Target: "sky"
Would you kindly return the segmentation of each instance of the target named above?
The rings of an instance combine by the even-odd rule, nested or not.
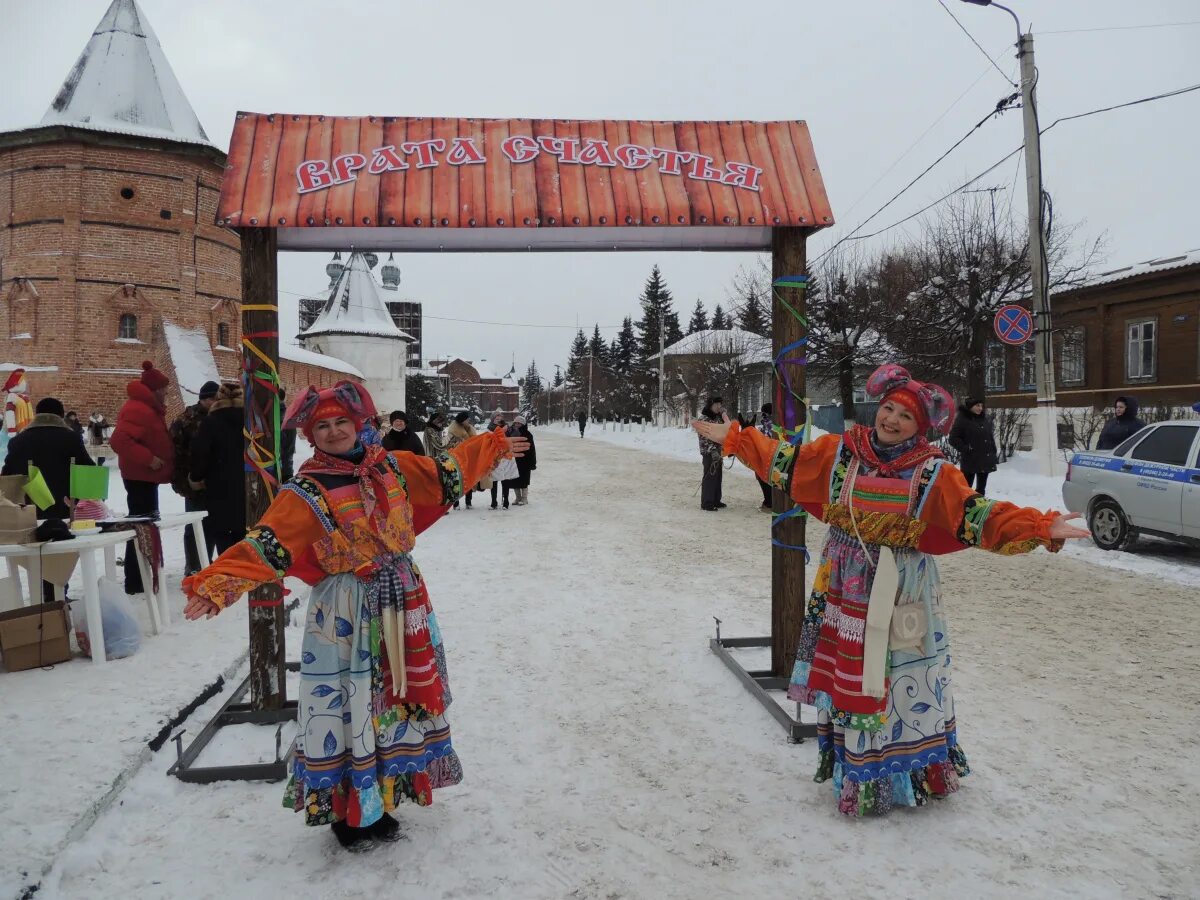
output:
[[[721,0],[497,3],[493,0],[416,4],[368,0],[346,3],[312,0],[207,0],[203,3],[138,0],[212,142],[225,150],[237,111],[363,115],[641,119],[806,119],[837,224],[809,239],[810,259],[866,219],[1014,90],[1003,77],[1016,71],[1014,21],[1003,11],[946,0],[945,4],[984,49],[976,47],[937,0]],[[425,355],[484,359],[501,370],[535,361],[544,375],[564,363],[575,328],[598,323],[610,338],[625,315],[637,315],[637,298],[652,264],[659,264],[685,323],[696,300],[728,305],[730,284],[739,267],[755,265],[753,253],[404,254],[400,294],[424,301]],[[1042,138],[1044,182],[1053,197],[1056,221],[1078,223],[1080,238],[1105,238],[1104,264],[1112,267],[1199,247],[1200,172],[1195,163],[1200,134],[1200,92],[1062,124]],[[1009,0],[1035,37],[1041,122],[1200,83],[1200,24],[1129,28],[1200,20],[1194,0]],[[0,131],[36,125],[109,4],[107,0],[0,0],[0,56],[5,62],[7,88],[0,109]],[[992,119],[862,231],[868,233],[905,217],[992,164],[1022,143],[1020,112]],[[296,297],[325,285],[327,254],[290,254],[279,258],[284,335],[294,326]],[[1018,155],[978,182],[1024,212],[1024,183]],[[864,244],[871,251],[912,233],[898,227]]]

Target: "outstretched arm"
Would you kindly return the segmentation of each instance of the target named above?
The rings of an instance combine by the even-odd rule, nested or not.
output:
[[[825,458],[838,440],[836,435],[826,435],[808,444],[796,446],[788,442],[765,436],[757,428],[743,428],[737,423],[710,423],[695,421],[692,426],[699,434],[721,446],[723,455],[736,457],[755,472],[759,478],[788,493],[791,469]]]
[[[506,437],[500,429],[467,439],[449,451],[423,457],[403,450],[391,453],[404,475],[410,500],[414,505],[440,506],[452,503],[461,497],[467,487],[475,484],[494,467],[499,459],[504,455],[522,456],[530,445],[524,437]]]

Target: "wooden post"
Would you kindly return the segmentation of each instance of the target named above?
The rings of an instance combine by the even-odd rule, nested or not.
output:
[[[772,546],[772,672],[777,677],[789,679],[799,643],[805,605],[805,557],[801,551]],[[806,230],[798,227],[774,227],[772,231],[772,281],[784,276],[806,274]],[[776,288],[772,296],[772,331],[773,357],[777,357],[783,347],[803,337],[806,330],[779,300],[783,296],[801,315],[805,314],[805,291],[788,288]],[[805,545],[805,518],[793,515],[774,528],[774,537],[786,545],[799,546]],[[793,389],[800,396],[805,396],[805,366],[788,366]],[[777,489],[773,494],[774,514],[779,515],[795,505]],[[778,422],[788,430],[797,427],[799,421],[787,421],[786,406],[776,405],[775,412]],[[801,357],[803,351],[793,351],[788,357]]]
[[[264,371],[268,366],[250,347],[251,343],[278,368],[277,234],[274,228],[247,228],[241,231],[243,374]],[[270,584],[252,591],[249,597],[250,683],[252,709],[282,709],[286,699],[283,596],[281,585]],[[278,452],[274,427],[274,395],[250,377],[243,377],[245,392],[245,448],[249,455],[252,437],[260,450],[273,456]],[[258,471],[251,467],[246,470],[246,523],[251,528],[265,512],[270,502],[267,487]],[[255,421],[272,423],[265,429],[255,425]]]

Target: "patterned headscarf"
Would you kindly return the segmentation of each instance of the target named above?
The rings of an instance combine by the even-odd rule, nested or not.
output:
[[[319,390],[312,385],[290,405],[285,416],[284,429],[300,429],[311,442],[313,426],[321,419],[342,415],[353,420],[356,432],[360,430],[364,421],[377,414],[372,398],[363,386],[344,380],[327,389]]]
[[[953,422],[955,411],[953,397],[939,385],[922,383],[913,379],[905,368],[896,364],[885,364],[877,369],[869,378],[866,387],[867,396],[882,401],[894,400],[913,413],[922,434],[932,429],[948,435]]]

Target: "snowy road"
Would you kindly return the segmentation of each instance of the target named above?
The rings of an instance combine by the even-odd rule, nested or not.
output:
[[[814,785],[815,744],[791,745],[707,648],[715,613],[728,634],[764,634],[769,620],[769,546],[755,482],[743,476],[726,478],[727,511],[702,514],[695,494],[700,466],[543,430],[529,508],[456,512],[422,538],[418,552],[446,638],[455,703],[450,712],[466,782],[437,794],[433,808],[402,810],[408,840],[357,858],[336,851],[327,829],[307,829],[280,805],[281,785],[186,786],[164,776],[169,750],[132,780],[121,801],[57,862],[38,897],[330,898],[376,896],[467,898],[864,897],[1187,897],[1200,885],[1195,727],[1200,695],[1199,607],[1194,588],[1042,553],[1010,560],[970,551],[945,559],[943,570],[953,627],[960,736],[974,769],[958,795],[929,809],[897,811],[884,820],[848,821],[836,813],[828,785]],[[809,544],[818,545],[821,526],[810,526]]]

